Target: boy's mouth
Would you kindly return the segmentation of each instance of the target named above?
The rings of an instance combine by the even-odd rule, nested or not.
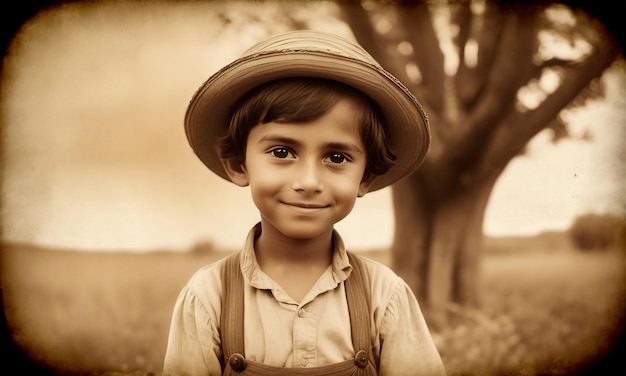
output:
[[[286,205],[304,209],[322,209],[328,207],[329,205],[318,204],[312,203],[290,202],[283,202],[285,201],[281,202]]]

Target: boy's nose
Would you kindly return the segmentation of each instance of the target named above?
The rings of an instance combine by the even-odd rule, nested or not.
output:
[[[293,183],[293,187],[295,191],[317,192],[321,192],[324,187],[321,175],[320,166],[316,163],[312,161],[303,161],[298,167]]]

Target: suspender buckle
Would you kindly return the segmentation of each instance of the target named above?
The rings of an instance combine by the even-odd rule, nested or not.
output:
[[[246,363],[245,359],[243,355],[239,353],[234,353],[229,357],[228,362],[232,370],[239,372],[243,371],[246,367]]]
[[[368,355],[366,351],[362,350],[361,350],[357,352],[357,353],[354,360],[355,360],[355,364],[362,369],[367,367],[368,363]]]

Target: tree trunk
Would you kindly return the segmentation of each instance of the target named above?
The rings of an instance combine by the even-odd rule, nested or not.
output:
[[[453,302],[466,306],[475,307],[479,305],[480,264],[482,249],[482,228],[483,218],[488,199],[495,182],[495,177],[470,188],[459,190],[442,198],[433,196],[420,189],[422,185],[418,183],[419,173],[397,182],[392,188],[394,211],[396,220],[394,237],[391,250],[392,254],[392,267],[409,285],[415,292],[431,325],[435,328],[443,327],[447,321],[448,303]]]

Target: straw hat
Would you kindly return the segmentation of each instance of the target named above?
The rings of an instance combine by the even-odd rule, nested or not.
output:
[[[430,145],[430,131],[426,115],[415,98],[403,84],[380,66],[363,48],[336,35],[308,30],[302,30],[279,34],[262,41],[245,52],[242,57],[229,64],[210,77],[194,94],[187,109],[185,120],[185,129],[189,143],[200,160],[211,170],[226,180],[230,180],[223,167],[218,155],[216,144],[218,139],[228,128],[234,105],[239,98],[258,85],[275,79],[291,77],[317,77],[335,80],[352,86],[370,97],[378,104],[386,119],[386,134],[389,147],[397,157],[395,164],[386,174],[376,177],[369,190],[374,191],[387,186],[414,171],[425,157]]]

